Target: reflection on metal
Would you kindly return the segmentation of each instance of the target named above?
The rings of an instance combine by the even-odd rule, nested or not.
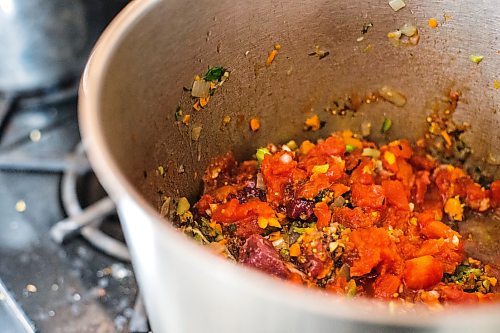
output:
[[[99,228],[105,218],[115,212],[114,203],[108,198],[104,198],[88,207],[83,209],[78,198],[76,185],[78,177],[90,170],[73,169],[69,168],[64,172],[61,184],[61,194],[63,206],[69,217],[66,219],[57,223],[51,228],[50,233],[54,241],[60,243],[69,237],[79,232],[83,237],[93,245],[108,255],[124,261],[130,261],[130,256],[126,245],[102,232]],[[82,144],[79,144],[75,150],[74,154],[74,158],[85,159],[85,153]]]
[[[4,329],[14,329],[16,333],[18,332],[33,333],[35,332],[35,328],[24,312],[12,297],[0,279],[0,303],[0,307],[2,307],[7,311],[9,316],[16,320],[16,323],[11,324],[16,326],[6,328],[7,323],[2,324],[0,321],[0,330],[1,328],[3,333]]]

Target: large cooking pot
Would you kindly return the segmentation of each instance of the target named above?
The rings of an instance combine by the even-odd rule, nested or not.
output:
[[[81,83],[80,98],[80,122],[88,154],[98,176],[117,204],[153,329],[157,332],[390,332],[394,331],[423,332],[499,332],[500,320],[498,305],[454,308],[432,313],[424,309],[404,310],[386,303],[357,299],[351,300],[289,285],[249,269],[226,262],[177,232],[158,212],[162,195],[186,196],[193,202],[201,190],[201,176],[210,158],[232,149],[238,158],[249,158],[256,148],[268,143],[324,137],[335,130],[349,128],[356,131],[364,120],[374,125],[372,140],[381,141],[404,137],[414,140],[425,131],[429,102],[450,88],[462,91],[462,99],[454,119],[470,122],[471,127],[465,139],[472,149],[474,161],[492,176],[499,169],[490,163],[498,158],[500,139],[498,134],[500,93],[493,88],[494,75],[500,72],[499,49],[500,9],[495,0],[473,1],[426,1],[406,0],[406,7],[394,13],[386,0],[345,1],[335,0],[260,0],[246,1],[224,0],[136,0],[119,15],[102,36],[91,57]],[[191,115],[192,127],[177,125],[174,114],[177,106],[187,98],[182,86],[191,86],[193,77],[214,65],[222,65],[231,71],[230,79],[213,96],[207,108],[200,111],[183,110]],[[408,100],[404,108],[387,103],[364,104],[357,112],[334,116],[322,111],[332,99],[354,92],[364,93],[378,89],[382,85],[392,86],[406,95]],[[419,27],[420,41],[417,46],[393,46],[386,34],[406,24],[413,23]],[[327,126],[315,133],[302,131],[304,119],[314,113],[318,113]],[[268,53],[277,41],[282,47],[272,66],[264,66]],[[395,125],[384,137],[378,130],[384,117],[390,117]],[[259,116],[262,126],[256,134],[248,130],[248,119]],[[330,51],[330,55],[322,59],[307,55],[316,47]],[[201,137],[197,142],[191,140],[190,128],[202,125]],[[437,17],[442,24],[436,29],[427,28],[427,19]],[[469,61],[470,54],[484,55],[484,60],[479,64]],[[226,127],[220,125],[227,114],[233,119]],[[373,23],[366,34],[362,34],[363,24]],[[166,169],[163,176],[155,171],[160,164]]]

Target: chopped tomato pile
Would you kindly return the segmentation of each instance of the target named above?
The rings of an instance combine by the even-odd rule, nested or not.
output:
[[[257,150],[256,159],[237,163],[230,153],[213,160],[204,175],[204,193],[190,211],[183,210],[179,226],[195,238],[228,258],[262,271],[281,279],[351,297],[363,296],[396,301],[434,305],[457,303],[485,302],[497,299],[496,287],[497,281],[490,266],[465,255],[463,237],[456,231],[458,224],[465,223],[466,215],[474,211],[487,215],[500,207],[500,181],[495,181],[483,187],[477,183],[460,168],[440,164],[405,140],[397,140],[380,147],[373,143],[356,138],[350,131],[343,131],[315,143],[306,141],[299,146],[293,141],[280,147],[272,145]]]

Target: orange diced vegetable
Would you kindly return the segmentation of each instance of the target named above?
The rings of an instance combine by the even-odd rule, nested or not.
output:
[[[208,103],[209,99],[209,97],[205,98],[200,98],[200,105],[201,107],[205,107]]]
[[[306,119],[305,123],[306,127],[307,128],[312,130],[313,131],[317,131],[320,127],[321,125],[319,117],[317,115],[313,115],[312,117]]]
[[[436,18],[430,18],[428,21],[428,23],[429,27],[435,29],[433,28],[437,28],[439,24]]]
[[[300,255],[301,253],[300,245],[298,243],[294,243],[294,244],[290,246],[289,251],[290,256],[292,257],[296,257]]]
[[[275,58],[278,53],[279,52],[275,49],[273,49],[269,54],[267,60],[266,59],[266,64],[267,66],[271,65]]]
[[[260,120],[257,118],[252,118],[250,121],[250,129],[254,132],[258,131],[260,129],[261,123],[260,125]]]
[[[329,225],[330,221],[332,215],[327,204],[324,202],[318,202],[313,210],[314,213],[317,218],[316,229],[321,230]]]
[[[420,257],[405,261],[404,279],[405,285],[409,288],[414,290],[431,288],[440,282],[443,276],[443,266],[441,262],[433,257],[428,255]]]
[[[302,155],[305,155],[309,153],[309,151],[315,147],[315,144],[314,144],[308,140],[304,140],[300,146],[299,150]]]
[[[184,115],[182,122],[183,124],[188,125],[189,125],[191,117],[190,115]]]
[[[196,111],[200,111],[201,110],[200,101],[198,100],[193,106],[193,107]]]
[[[444,210],[448,215],[451,218],[458,221],[462,221],[463,215],[463,208],[457,196],[456,198],[452,198],[448,199],[445,205]]]

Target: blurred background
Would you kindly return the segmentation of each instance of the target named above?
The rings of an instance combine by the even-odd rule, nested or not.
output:
[[[108,23],[129,1],[123,0],[0,0],[0,332],[149,332],[147,321],[113,204],[106,196],[92,172],[80,143],[77,119],[77,90],[81,74],[95,42]]]

